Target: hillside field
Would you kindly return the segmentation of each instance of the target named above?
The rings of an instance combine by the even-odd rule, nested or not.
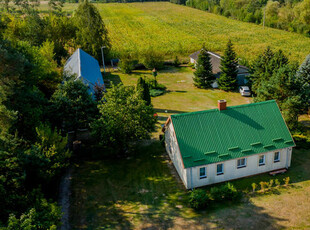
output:
[[[238,56],[243,59],[252,60],[269,45],[274,48],[282,50],[289,54],[291,60],[302,62],[306,55],[310,53],[310,39],[302,35],[274,29],[268,28],[263,29],[262,26],[230,19],[224,17],[188,7],[178,5],[167,2],[149,2],[145,3],[111,3],[107,4],[101,3],[96,4],[108,29],[113,48],[112,50],[115,55],[124,51],[139,52],[151,47],[165,54],[167,58],[173,58],[177,55],[185,57],[200,48],[204,42],[207,48],[215,52],[222,53],[229,38],[233,41]],[[77,7],[77,4],[66,4],[64,10],[71,12]],[[41,8],[47,7],[42,4]]]

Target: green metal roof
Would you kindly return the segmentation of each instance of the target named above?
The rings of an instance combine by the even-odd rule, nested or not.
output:
[[[263,102],[227,107],[227,109],[220,111],[216,109],[196,112],[171,115],[172,120],[185,168],[214,163],[227,160],[270,151],[283,148],[295,146],[294,142],[287,127],[275,100]]]

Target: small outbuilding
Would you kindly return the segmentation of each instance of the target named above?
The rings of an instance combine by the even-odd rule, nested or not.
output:
[[[95,84],[97,84],[104,87],[104,84],[98,61],[93,57],[81,49],[79,47],[72,55],[67,61],[64,67],[64,72],[67,74],[74,75],[76,76],[76,80],[82,80],[83,83],[88,86],[91,92],[94,92],[94,88]]]
[[[165,144],[166,150],[186,188],[191,189],[198,187],[231,180],[267,172],[284,171],[291,165],[292,149],[295,145],[292,137],[275,100],[249,104],[226,107],[226,100],[219,100],[217,109],[172,115],[168,119],[163,129],[165,134]]]
[[[221,68],[221,59],[222,59],[220,55],[212,52],[208,51],[208,53],[210,56],[212,67],[212,71],[214,75],[215,75],[217,79],[220,77],[221,71],[220,66]],[[238,66],[238,70],[237,81],[239,86],[243,86],[247,84],[248,82],[247,76],[250,74],[248,68],[244,66],[240,65]],[[190,63],[196,65],[197,61],[198,61],[198,57],[201,51],[202,50],[199,50],[189,56],[190,58]],[[212,85],[213,88],[218,88],[218,85],[216,80]]]

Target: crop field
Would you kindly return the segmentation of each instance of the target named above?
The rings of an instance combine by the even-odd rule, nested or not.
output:
[[[107,4],[101,3],[96,4],[107,27],[113,48],[112,52],[115,56],[126,51],[133,52],[140,52],[151,47],[165,55],[168,59],[173,58],[177,55],[184,57],[197,50],[205,43],[206,47],[212,51],[222,54],[228,39],[231,39],[235,45],[235,49],[239,57],[250,61],[254,59],[256,55],[268,46],[277,49],[281,49],[288,54],[291,60],[301,62],[310,51],[310,39],[302,35],[269,28],[263,28],[262,26],[230,19],[224,17],[188,7],[178,5],[167,2],[148,2],[146,3],[111,3]],[[77,4],[66,4],[64,9],[68,12],[72,12],[77,6]]]

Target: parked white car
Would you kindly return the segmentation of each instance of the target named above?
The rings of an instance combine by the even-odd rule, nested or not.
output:
[[[240,86],[239,89],[240,94],[243,96],[251,96],[251,92],[248,86]]]

